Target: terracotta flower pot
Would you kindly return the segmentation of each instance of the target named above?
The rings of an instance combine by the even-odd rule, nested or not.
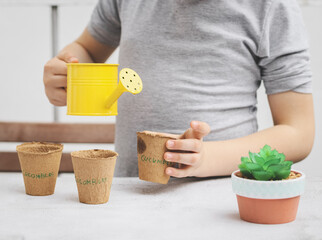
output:
[[[304,193],[305,181],[305,175],[301,172],[292,170],[293,172],[301,174],[301,177],[294,179],[274,181],[261,181],[243,178],[237,176],[236,173],[239,173],[239,170],[232,173],[232,185],[234,193],[236,193],[237,197],[240,219],[250,222],[264,224],[276,224],[287,223],[295,220],[299,203],[300,195]]]

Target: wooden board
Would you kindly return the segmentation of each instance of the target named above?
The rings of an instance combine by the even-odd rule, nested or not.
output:
[[[17,172],[21,171],[18,155],[16,152],[0,152],[0,173],[1,171],[8,172]],[[63,153],[62,156],[59,173],[60,172],[73,172],[73,170],[71,158],[70,153]]]
[[[115,128],[114,124],[86,124],[78,123],[80,124],[60,123],[20,123],[4,122],[0,122],[0,141],[17,142],[28,142],[35,141],[67,143],[114,143]]]
[[[30,142],[34,141],[47,142],[72,143],[114,143],[115,125],[113,124],[87,124],[79,123],[81,124],[61,123],[24,123],[0,122],[0,142]],[[18,156],[16,152],[0,152],[0,171],[20,171],[20,166]],[[60,168],[60,172],[71,172],[73,171],[70,153],[63,153]]]

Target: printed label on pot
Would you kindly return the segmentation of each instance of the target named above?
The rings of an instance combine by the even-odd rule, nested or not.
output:
[[[171,165],[171,162],[169,162],[163,159],[162,160],[158,159],[153,158],[155,157],[150,157],[146,156],[143,154],[142,154],[140,159],[142,160],[140,161],[147,162],[151,163],[156,164]]]
[[[32,178],[35,179],[42,179],[52,177],[54,177],[54,173],[53,172],[45,173],[33,173],[25,172],[22,174],[26,177]]]
[[[77,183],[83,185],[95,185],[105,183],[107,182],[107,177],[101,178],[84,179],[83,179],[75,177]]]

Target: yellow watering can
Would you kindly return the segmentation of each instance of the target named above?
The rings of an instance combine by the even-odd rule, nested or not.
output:
[[[125,92],[129,92],[136,95],[142,91],[143,85],[140,77],[134,70],[127,68],[122,69],[119,74],[119,84],[117,84],[118,64],[107,64],[85,63],[67,63],[67,115],[107,116],[117,115],[117,99]]]

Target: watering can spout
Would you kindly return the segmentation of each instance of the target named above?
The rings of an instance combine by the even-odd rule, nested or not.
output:
[[[133,94],[137,94],[141,92],[143,87],[143,85],[141,79],[137,73],[133,70],[128,68],[124,68],[120,71],[119,76],[119,83],[117,87],[108,98],[106,101],[105,107],[108,109],[109,108],[113,105],[124,92],[129,92]]]

